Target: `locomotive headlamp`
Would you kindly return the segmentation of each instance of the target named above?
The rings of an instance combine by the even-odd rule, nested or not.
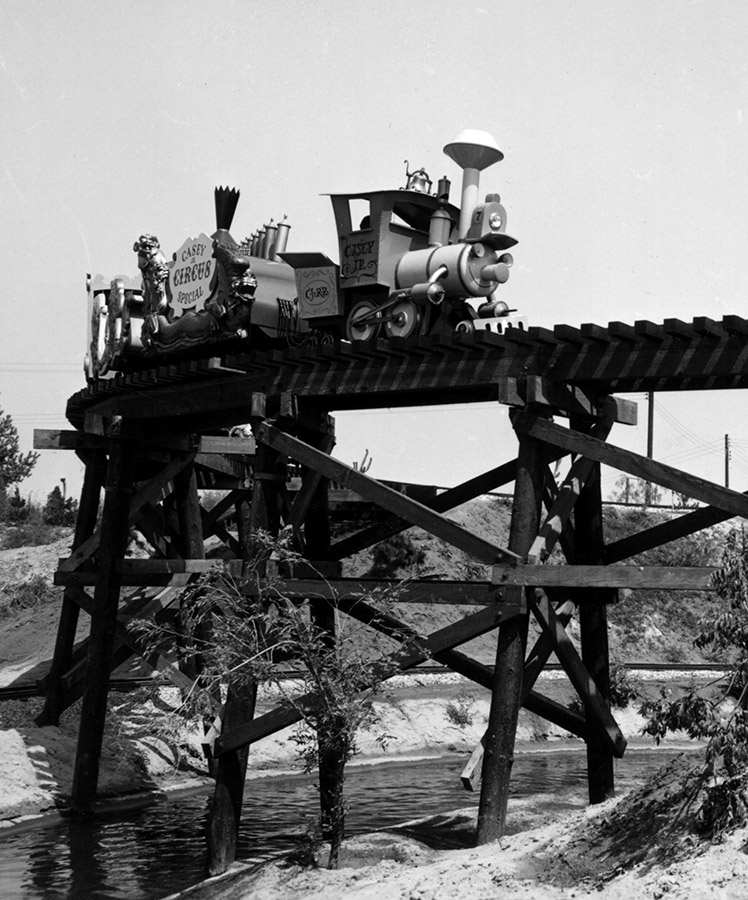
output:
[[[489,217],[489,225],[491,229],[497,231],[501,229],[503,222],[502,216],[497,212],[492,212]]]

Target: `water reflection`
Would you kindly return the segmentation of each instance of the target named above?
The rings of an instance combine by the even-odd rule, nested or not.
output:
[[[0,838],[0,897],[4,900],[153,900],[186,888],[203,877],[207,795],[199,795],[164,802],[114,818],[56,820],[37,828]],[[395,762],[384,765],[350,767],[347,782],[350,809],[347,819],[348,832],[354,834],[478,803],[478,794],[465,793],[458,778],[465,759],[461,756],[411,762]],[[237,854],[244,860],[262,860],[273,854],[294,849],[307,821],[317,816],[317,795],[312,776],[281,776],[248,782]],[[521,754],[515,764],[507,829],[517,831],[549,816],[586,805],[586,765],[584,751]],[[626,791],[675,755],[660,750],[630,752],[615,766],[618,791]]]

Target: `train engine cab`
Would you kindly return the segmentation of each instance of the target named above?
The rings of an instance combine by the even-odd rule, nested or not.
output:
[[[467,332],[477,329],[501,332],[508,326],[524,327],[524,319],[510,316],[511,310],[496,294],[498,287],[507,281],[513,260],[507,250],[518,242],[506,232],[506,213],[498,194],[488,194],[483,203],[477,203],[480,170],[504,158],[492,137],[483,131],[463,131],[443,150],[463,169],[462,208],[449,204],[450,181],[445,177],[439,180],[437,190],[431,194],[432,183],[425,171],[406,172],[407,182],[405,188],[364,193],[330,195],[337,227],[340,261],[337,280],[328,259],[327,289],[320,284],[325,258],[319,258],[319,267],[309,272],[309,254],[282,254],[295,269],[301,316],[307,318],[305,298],[313,299],[321,293],[332,300],[315,325],[343,331],[341,336],[352,341],[369,341],[381,337],[407,338],[420,334]]]

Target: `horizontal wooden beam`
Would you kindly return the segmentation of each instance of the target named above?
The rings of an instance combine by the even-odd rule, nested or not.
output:
[[[76,430],[42,429],[34,429],[33,435],[34,449],[69,450],[107,449],[107,438],[101,435]],[[253,436],[215,435],[199,436],[195,449],[201,454],[216,454],[236,456],[253,456],[256,451],[256,444]],[[158,435],[151,432],[149,442],[155,446],[159,444]],[[183,449],[187,449],[185,438],[179,438],[178,443]],[[166,439],[165,447],[172,448],[174,441]]]
[[[284,580],[282,589],[291,596],[318,597],[332,600],[371,596],[383,590],[393,591],[395,603],[424,604],[487,605],[501,602],[501,594],[496,588],[485,582],[417,580],[403,582],[362,579],[309,579],[289,578]]]
[[[706,591],[713,590],[711,579],[716,567],[601,566],[583,565],[530,565],[511,567],[496,565],[493,569],[492,583],[499,586],[517,585],[532,587],[615,588]]]
[[[513,423],[518,432],[525,433],[571,452],[576,453],[648,481],[682,493],[737,516],[748,517],[748,497],[740,493],[643,456],[607,443],[588,435],[565,428],[542,418],[524,412],[518,414]]]
[[[72,450],[107,449],[108,445],[106,438],[74,430],[34,429],[33,434],[33,447],[37,450]]]
[[[372,502],[396,514],[485,563],[490,564],[500,559],[508,563],[517,562],[519,557],[507,549],[492,543],[474,534],[422,504],[346,465],[265,422],[260,426],[257,436],[260,441],[293,458],[343,486],[348,487]]]

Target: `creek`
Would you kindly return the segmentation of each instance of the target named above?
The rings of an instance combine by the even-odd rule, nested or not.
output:
[[[33,828],[0,835],[0,897],[4,900],[157,900],[192,885],[204,877],[204,833],[209,799],[206,794],[193,794],[117,815],[74,819],[51,817]],[[465,792],[458,778],[466,757],[455,755],[430,759],[351,765],[345,782],[350,805],[347,821],[348,835],[389,827],[413,819],[478,804],[479,794]],[[315,819],[318,800],[313,776],[285,775],[252,779],[247,783],[238,857],[259,862],[296,847],[307,823]],[[516,831],[586,805],[586,758],[583,750],[546,748],[518,753],[513,772],[507,830]],[[678,754],[673,750],[629,750],[624,759],[616,762],[616,784],[618,793],[627,791]]]

